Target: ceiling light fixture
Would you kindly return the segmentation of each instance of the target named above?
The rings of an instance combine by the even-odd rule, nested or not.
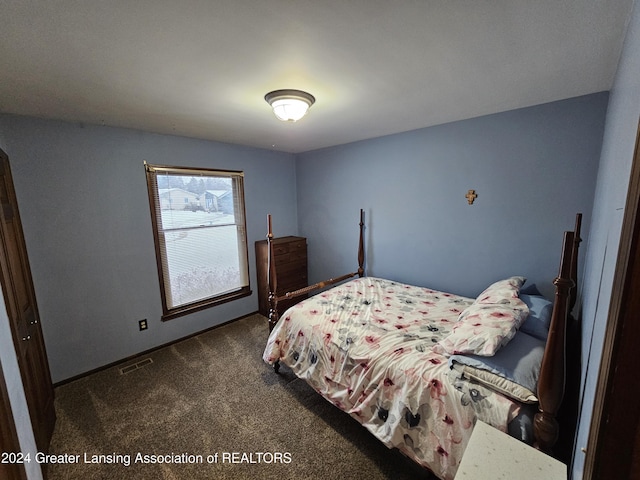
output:
[[[277,118],[283,121],[294,122],[300,120],[307,112],[310,106],[314,104],[315,100],[314,96],[304,91],[288,89],[278,90],[266,94],[264,98],[272,107]]]

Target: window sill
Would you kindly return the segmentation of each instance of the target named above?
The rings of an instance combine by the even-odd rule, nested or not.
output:
[[[223,296],[217,297],[215,299],[186,305],[173,309],[167,312],[164,312],[161,318],[162,321],[167,321],[206,309],[212,307],[238,299],[250,296],[252,292],[249,287],[247,287],[240,290],[229,293]]]

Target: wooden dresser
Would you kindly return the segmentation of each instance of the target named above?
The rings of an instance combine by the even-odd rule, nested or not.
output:
[[[295,236],[287,236],[272,239],[277,279],[277,296],[288,292],[308,286],[307,265],[307,247],[306,238]],[[267,317],[269,313],[269,307],[268,294],[269,290],[267,273],[268,267],[268,240],[255,241],[259,307],[259,313]],[[288,308],[306,298],[307,294],[292,299],[278,302],[278,313],[282,314]]]

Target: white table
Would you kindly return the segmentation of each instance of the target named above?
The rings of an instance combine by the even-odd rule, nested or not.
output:
[[[482,480],[486,479],[533,480],[567,480],[567,467],[559,461],[481,421],[477,421],[473,432],[454,480]]]

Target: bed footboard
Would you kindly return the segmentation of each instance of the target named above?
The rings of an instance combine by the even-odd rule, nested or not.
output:
[[[273,237],[271,214],[267,215],[267,222],[268,260],[267,273],[269,293],[268,292],[269,310],[269,330],[271,331],[277,322],[279,318],[277,307],[279,301],[293,298],[313,292],[356,276],[362,277],[364,273],[364,209],[360,209],[359,233],[358,254],[358,267],[357,271],[316,283],[307,287],[290,292],[286,292],[280,295],[277,294],[277,275],[275,267],[273,247]],[[277,373],[278,367],[274,366]]]

